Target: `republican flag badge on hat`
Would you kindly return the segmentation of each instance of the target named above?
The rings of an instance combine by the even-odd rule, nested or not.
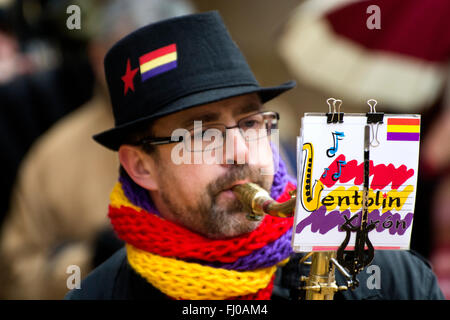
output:
[[[171,44],[147,53],[139,57],[140,70],[141,76],[142,81],[145,81],[157,75],[168,71],[173,69],[177,67],[177,48],[175,43]]]

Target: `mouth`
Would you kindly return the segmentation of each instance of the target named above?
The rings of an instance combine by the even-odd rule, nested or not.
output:
[[[232,188],[238,185],[240,185],[250,182],[249,180],[238,180],[234,182],[233,183],[223,190],[224,191],[228,191],[232,192]]]
[[[222,197],[229,198],[233,200],[237,200],[236,194],[232,191],[232,188],[238,185],[244,184],[250,182],[249,180],[237,180],[220,191],[219,193]]]

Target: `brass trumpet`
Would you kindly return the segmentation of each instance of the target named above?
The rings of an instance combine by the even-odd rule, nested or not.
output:
[[[301,288],[305,290],[305,300],[332,300],[335,292],[342,290],[346,290],[348,286],[337,286],[335,279],[335,265],[341,272],[346,273],[346,271],[336,262],[336,252],[332,251],[325,251],[323,252],[311,252],[307,254],[301,259],[300,263],[311,264],[310,273],[308,277],[302,277],[301,280],[305,282],[305,286]],[[296,190],[290,191],[291,199],[285,202],[280,203],[271,198],[268,192],[256,184],[250,183],[235,186],[232,190],[243,205],[245,210],[248,212],[247,218],[250,220],[260,220],[267,214],[278,217],[292,217],[295,211],[296,197]],[[311,262],[307,261],[311,256]],[[344,276],[350,277],[348,273]]]

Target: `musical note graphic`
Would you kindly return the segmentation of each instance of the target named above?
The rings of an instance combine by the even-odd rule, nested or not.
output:
[[[338,141],[343,139],[345,137],[344,132],[340,132],[336,131],[334,132],[332,132],[334,146],[328,149],[327,150],[327,156],[331,158],[332,157],[334,157],[338,149]]]
[[[329,168],[325,168],[324,171],[323,176],[322,174],[322,178],[326,178],[328,170],[329,170]]]
[[[337,162],[338,168],[338,172],[337,172],[332,175],[332,179],[333,181],[337,181],[341,175],[342,171],[342,169],[341,171],[342,166],[346,165],[346,161],[342,160],[338,160],[338,164]]]

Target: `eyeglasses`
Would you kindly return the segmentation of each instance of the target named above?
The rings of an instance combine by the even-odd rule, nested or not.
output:
[[[194,120],[194,128],[189,130],[185,129],[179,129],[175,130],[171,137],[146,137],[138,141],[135,145],[143,145],[147,144],[154,145],[160,145],[183,142],[187,151],[194,152],[202,152],[216,149],[222,147],[227,134],[227,130],[238,128],[245,141],[257,140],[271,135],[271,131],[278,128],[279,114],[276,112],[266,111],[253,114],[239,120],[235,126],[228,127],[222,124],[209,124],[205,126],[201,126],[201,121],[199,121],[200,125],[196,125]]]

